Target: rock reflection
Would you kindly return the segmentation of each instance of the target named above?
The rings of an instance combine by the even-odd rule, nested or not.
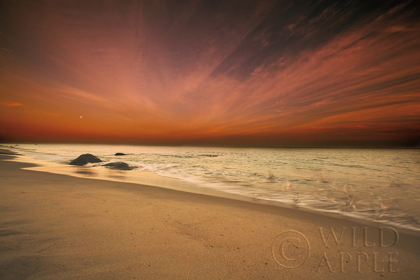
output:
[[[86,177],[93,177],[98,176],[98,172],[90,167],[77,167],[75,171],[73,171],[77,174],[84,175]]]
[[[126,171],[121,170],[117,170],[109,169],[107,175],[110,178],[121,180],[124,180],[126,177],[126,173],[125,173]]]

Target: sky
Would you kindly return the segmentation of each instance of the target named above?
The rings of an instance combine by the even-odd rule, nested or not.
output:
[[[418,1],[246,1],[204,1],[100,0],[80,1],[0,0],[0,142],[64,142],[175,145],[276,146],[396,146],[407,147],[420,146],[420,5]]]

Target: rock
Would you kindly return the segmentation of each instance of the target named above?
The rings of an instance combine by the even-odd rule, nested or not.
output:
[[[114,162],[102,165],[112,169],[123,170],[131,170],[135,168],[130,166],[127,163],[123,162]]]
[[[114,155],[116,156],[122,156],[127,155],[125,153],[121,153],[119,152]]]
[[[198,156],[205,157],[218,157],[218,155],[208,154],[202,154]]]
[[[77,158],[71,161],[70,164],[71,165],[75,165],[82,166],[87,164],[88,163],[94,163],[103,162],[99,158],[91,154],[82,154]]]
[[[21,155],[15,152],[3,149],[0,149],[0,154],[5,155]]]

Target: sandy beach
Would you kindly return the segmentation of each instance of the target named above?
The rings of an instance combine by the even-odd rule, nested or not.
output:
[[[12,155],[0,155],[0,279],[367,279],[416,279],[420,271],[420,239],[419,234],[377,224],[369,225],[347,220],[291,209],[184,192],[136,184],[77,178],[69,176],[22,170],[29,164],[7,161]]]

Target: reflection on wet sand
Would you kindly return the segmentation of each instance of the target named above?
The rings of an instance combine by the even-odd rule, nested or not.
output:
[[[86,177],[96,177],[98,176],[98,172],[92,168],[90,167],[82,167],[78,166],[74,171],[74,173],[82,175]]]
[[[72,171],[75,173],[83,176],[84,177],[102,177],[105,175],[106,177],[115,179],[120,180],[125,180],[126,178],[126,171],[121,170],[107,169],[105,174],[102,172],[105,171],[101,169],[102,173],[101,175],[95,167],[90,167],[78,166]]]
[[[112,178],[120,180],[125,180],[126,178],[126,171],[120,170],[118,170],[108,169],[107,176],[110,178]]]

